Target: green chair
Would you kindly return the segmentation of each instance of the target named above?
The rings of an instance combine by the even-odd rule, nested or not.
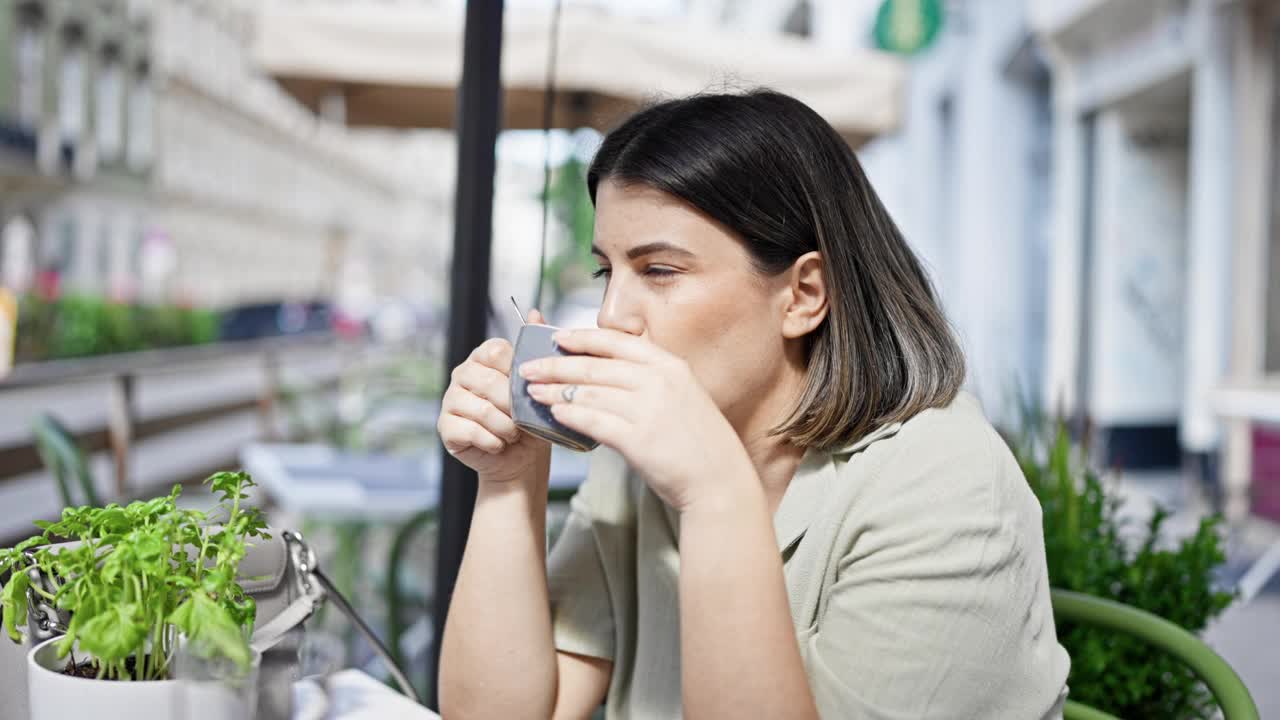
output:
[[[405,660],[402,644],[406,629],[405,612],[409,600],[402,586],[403,563],[411,542],[417,533],[434,526],[438,519],[437,508],[429,508],[416,513],[400,525],[393,541],[385,572],[385,599],[387,611],[387,644],[396,662],[404,668]],[[548,494],[548,504],[567,503],[576,492],[576,488],[552,488]],[[417,599],[430,606],[432,598],[426,597]]]
[[[388,644],[394,658],[403,668],[405,660],[402,647],[403,636],[406,628],[404,616],[404,609],[407,599],[401,585],[401,576],[404,557],[413,538],[418,532],[435,524],[437,519],[437,508],[428,508],[417,513],[402,524],[396,533],[386,567],[385,596],[387,610]],[[430,604],[431,598],[425,598],[426,604]]]
[[[31,425],[37,451],[43,463],[52,475],[57,485],[64,507],[74,507],[85,505],[97,507],[101,505],[85,454],[78,445],[73,434],[51,414],[42,414],[35,419]],[[79,489],[79,497],[75,496]]]
[[[1116,602],[1072,591],[1053,589],[1051,595],[1055,619],[1059,622],[1068,621],[1130,635],[1166,652],[1189,667],[1208,689],[1221,709],[1225,720],[1258,720],[1259,712],[1246,686],[1228,663],[1196,636],[1175,624],[1143,610]],[[1113,716],[1085,705],[1068,700],[1064,709],[1064,720],[1119,720]]]

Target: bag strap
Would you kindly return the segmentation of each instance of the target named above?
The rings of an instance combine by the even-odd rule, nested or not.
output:
[[[251,648],[259,652],[265,652],[279,643],[290,631],[299,626],[313,615],[325,601],[325,590],[313,580],[313,574],[317,567],[317,560],[314,551],[303,539],[300,533],[290,530],[285,530],[280,533],[286,547],[286,561],[293,569],[293,573],[285,572],[286,579],[291,575],[298,584],[297,597],[271,620],[255,629],[250,641]]]
[[[402,693],[416,702],[421,702],[412,684],[385,645],[333,583],[319,568],[315,554],[299,533],[287,529],[281,533],[288,547],[289,562],[293,564],[299,584],[300,595],[273,619],[255,630],[251,640],[252,648],[262,653],[277,644],[287,633],[307,620],[326,599],[331,601],[353,624],[386,666]]]
[[[372,629],[355,610],[326,575],[317,568],[312,571],[315,578],[323,587],[329,598],[340,611],[350,620],[369,643],[391,674],[402,693],[417,703],[422,703],[415,689],[386,646],[377,636]]]
[[[310,618],[323,602],[324,598],[323,593],[316,595],[305,595],[296,599],[270,621],[254,630],[250,643],[251,649],[260,652],[265,652],[276,645],[292,630]]]

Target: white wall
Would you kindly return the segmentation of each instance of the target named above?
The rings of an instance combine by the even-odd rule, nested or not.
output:
[[[1118,109],[1099,112],[1097,119],[1094,191],[1095,214],[1090,267],[1086,281],[1092,304],[1090,315],[1089,410],[1099,425],[1174,424],[1181,405],[1183,319],[1184,315],[1188,157],[1185,128],[1160,127],[1160,121],[1126,118]]]
[[[1236,242],[1233,208],[1233,105],[1231,24],[1244,5],[1203,0],[1174,3],[1130,3],[1119,0],[1093,0],[1071,3],[1073,9],[1038,0],[1031,2],[1042,41],[1048,46],[1060,95],[1056,106],[1055,187],[1060,190],[1054,216],[1054,271],[1049,392],[1074,399],[1082,333],[1091,331],[1089,410],[1099,423],[1134,422],[1178,423],[1183,450],[1212,453],[1220,443],[1220,423],[1211,406],[1212,391],[1225,380],[1230,333],[1231,246]],[[1109,192],[1118,193],[1113,202],[1100,193],[1092,266],[1080,266],[1085,204],[1074,192],[1094,181],[1108,183],[1108,174],[1129,179]],[[1180,124],[1183,138],[1176,144],[1159,148],[1125,139],[1109,112],[1118,107],[1128,113],[1128,123]],[[1081,117],[1099,111],[1096,178],[1088,177]],[[1094,330],[1086,330],[1080,316],[1082,275],[1103,293],[1092,297]],[[1149,306],[1139,313],[1134,303]],[[1111,308],[1114,316],[1097,314]]]
[[[1232,14],[1238,10],[1201,2],[1195,9],[1200,18],[1196,39],[1196,61],[1191,96],[1191,171],[1188,216],[1188,255],[1187,308],[1184,341],[1185,366],[1180,435],[1183,448],[1197,452],[1213,451],[1220,445],[1222,424],[1212,405],[1211,393],[1227,379],[1231,332],[1232,247],[1241,243],[1234,204],[1234,113],[1238,112],[1232,93]]]
[[[970,361],[968,387],[977,393],[994,422],[1012,422],[1018,393],[1037,395],[1044,333],[1030,319],[1042,317],[1046,294],[1042,271],[1034,261],[1045,256],[1041,220],[1027,217],[1033,206],[1042,206],[1047,178],[1033,167],[1035,150],[1045,142],[1035,134],[1049,131],[1035,120],[1035,89],[1006,66],[1026,33],[1019,2],[1002,0],[967,4],[951,17],[938,44],[913,61],[904,124],[898,133],[875,141],[860,154],[871,180],[906,236],[927,265]]]

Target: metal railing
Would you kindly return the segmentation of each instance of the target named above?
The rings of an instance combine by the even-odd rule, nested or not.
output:
[[[326,332],[244,341],[20,365],[0,381],[0,403],[4,402],[5,394],[86,381],[106,381],[109,386],[105,423],[74,429],[73,438],[86,454],[109,451],[113,472],[112,501],[130,498],[130,460],[137,445],[159,436],[252,411],[259,415],[262,438],[272,439],[276,433],[275,410],[281,390],[281,358],[293,351],[330,346],[336,352],[358,350],[356,346],[341,346],[332,334]],[[156,373],[198,373],[216,365],[246,359],[260,366],[263,380],[255,390],[181,410],[144,418],[138,412],[137,387],[140,376]],[[0,446],[0,488],[17,477],[40,470],[43,466],[33,436],[29,435],[19,442]],[[312,383],[314,388],[337,387],[337,374]],[[180,483],[203,479],[202,468],[193,468],[190,477],[173,478]]]

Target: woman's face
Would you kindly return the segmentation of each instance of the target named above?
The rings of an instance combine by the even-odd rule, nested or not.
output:
[[[639,184],[623,185],[606,180],[598,186],[593,250],[607,284],[598,318],[599,326],[649,338],[655,344],[685,360],[726,417],[741,432],[765,398],[776,394],[786,373],[788,312],[794,298],[789,285],[793,274],[785,272],[773,279],[757,273],[742,242],[727,228],[673,196]]]

